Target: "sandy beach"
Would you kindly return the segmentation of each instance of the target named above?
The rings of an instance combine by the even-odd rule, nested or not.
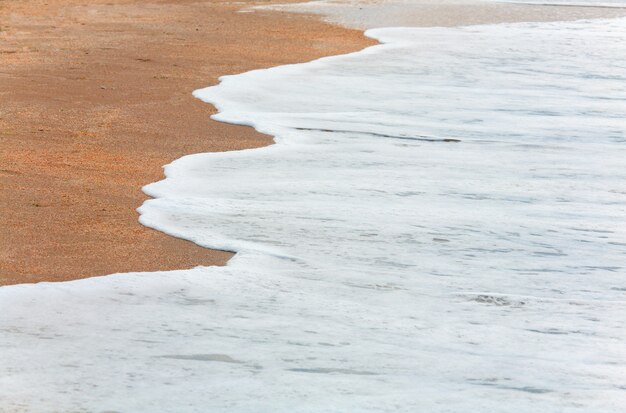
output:
[[[558,7],[471,0],[327,0],[279,6],[272,3],[174,0],[0,0],[0,217],[0,412],[227,412],[384,412],[623,413],[625,404],[626,226],[618,225],[626,208],[626,125],[622,103],[626,100],[626,16],[626,0],[616,7]]]
[[[0,115],[0,208],[3,224],[0,230],[0,285],[44,281],[60,281],[119,272],[165,270],[224,264],[231,256],[229,252],[211,251],[139,225],[135,210],[146,198],[140,187],[162,178],[162,166],[188,153],[250,148],[270,144],[272,139],[251,129],[210,121],[211,107],[191,97],[192,90],[216,83],[218,76],[353,51],[372,43],[358,32],[320,23],[318,19],[277,12],[238,13],[241,5],[227,2],[95,0],[0,1],[0,91],[3,103]]]
[[[120,272],[165,270],[224,264],[233,254],[222,251],[210,251],[139,225],[135,210],[146,198],[140,187],[162,178],[162,166],[186,154],[252,148],[270,144],[272,139],[251,129],[210,121],[211,107],[191,97],[192,90],[216,83],[218,76],[349,52],[374,43],[359,32],[320,22],[317,17],[272,11],[240,12],[242,4],[226,2],[97,0],[0,1],[0,54],[2,61],[0,90],[4,102],[0,114],[1,201],[0,258],[0,285],[46,281],[61,281]],[[388,18],[406,25],[453,25],[509,21],[575,19],[585,17],[610,17],[623,14],[623,10],[515,5],[441,5],[429,1],[408,14],[392,4],[383,18],[376,3],[351,11],[340,5],[322,11],[336,14],[330,19],[362,28],[389,24]]]

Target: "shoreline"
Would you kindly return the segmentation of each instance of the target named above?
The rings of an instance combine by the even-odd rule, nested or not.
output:
[[[0,53],[6,63],[0,78],[0,86],[6,103],[0,116],[0,140],[2,211],[0,285],[53,281],[64,281],[123,272],[163,271],[224,264],[234,255],[230,252],[210,250],[140,225],[136,210],[148,198],[140,188],[163,178],[162,166],[190,153],[248,149],[272,144],[273,139],[250,128],[225,124],[208,119],[216,110],[191,96],[193,90],[217,83],[218,76],[307,60],[354,51],[374,43],[359,31],[332,26],[311,17],[275,12],[238,13],[242,5],[169,0],[137,5],[130,1],[51,0],[44,5],[32,0],[0,5],[2,47]]]
[[[0,237],[3,241],[0,265],[0,285],[77,279],[123,272],[162,271],[225,264],[234,253],[206,249],[140,225],[135,211],[148,197],[140,191],[143,186],[162,179],[161,166],[190,153],[248,149],[270,145],[274,139],[245,126],[236,126],[208,119],[217,110],[192,97],[191,91],[217,83],[218,76],[316,59],[320,57],[353,52],[377,43],[356,30],[322,22],[317,16],[273,11],[241,12],[241,4],[161,1],[144,8],[127,0],[89,2],[52,0],[44,7],[31,0],[19,4],[3,5],[0,14],[4,18],[10,14],[9,24],[3,23],[1,36],[9,41],[0,52],[10,60],[0,82],[9,103],[0,117],[2,162],[2,209],[5,222]],[[430,12],[419,16],[433,24],[433,14],[446,19],[452,5],[428,6]],[[565,18],[562,9],[550,17],[543,6],[520,6],[533,8],[547,19]],[[480,13],[454,18],[456,25],[472,24]],[[483,12],[482,23],[506,20]],[[496,8],[507,12],[521,5],[497,4]],[[359,9],[376,13],[379,3]],[[580,10],[572,9],[569,18],[578,18]],[[18,125],[32,125],[31,129],[21,130]],[[296,5],[293,11],[309,12]],[[456,13],[462,15],[464,8],[457,6]],[[523,20],[533,18],[526,15],[517,17]]]
[[[621,377],[619,369],[597,369],[621,353],[622,259],[626,228],[613,228],[626,197],[618,191],[626,148],[619,148],[626,129],[618,120],[625,68],[613,58],[626,50],[626,19],[566,23],[494,25],[453,28],[392,28],[367,32],[382,43],[357,53],[233,75],[195,95],[220,108],[219,120],[254,126],[275,138],[277,144],[255,150],[188,155],[167,166],[168,178],[143,189],[156,197],[142,205],[142,223],[202,244],[240,250],[227,266],[152,273],[127,273],[68,282],[1,287],[0,298],[7,310],[0,315],[0,327],[6,354],[0,367],[4,378],[0,398],[8,410],[53,411],[272,411],[288,405],[304,410],[441,411],[486,411],[503,409],[521,412],[575,410],[615,411],[614,399],[605,395]],[[440,138],[458,136],[462,144],[419,142],[417,133]],[[587,107],[599,110],[587,117]]]

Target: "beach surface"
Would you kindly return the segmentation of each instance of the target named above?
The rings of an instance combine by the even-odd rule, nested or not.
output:
[[[512,412],[624,413],[626,350],[624,259],[626,227],[616,226],[626,209],[623,104],[626,97],[626,18],[567,22],[501,24],[458,27],[391,27],[365,32],[380,44],[355,53],[221,77],[218,85],[212,74],[243,70],[244,66],[305,57],[271,55],[258,47],[300,44],[324,55],[333,44],[309,34],[305,45],[292,38],[312,17],[275,17],[266,10],[237,12],[232,5],[233,22],[257,18],[280,25],[258,29],[246,36],[244,23],[222,31],[220,18],[212,22],[204,56],[185,49],[196,40],[188,23],[172,36],[177,48],[168,54],[146,34],[128,52],[123,32],[113,46],[93,36],[89,50],[79,49],[45,89],[42,85],[51,72],[20,72],[30,97],[9,116],[14,132],[31,127],[22,112],[35,112],[28,121],[38,123],[32,134],[49,133],[53,110],[37,105],[65,103],[56,127],[57,146],[31,167],[22,167],[48,196],[34,201],[45,225],[57,219],[61,234],[69,221],[42,202],[59,198],[60,183],[84,176],[71,189],[81,194],[101,180],[100,198],[116,206],[152,178],[143,169],[150,159],[157,180],[141,188],[150,198],[141,203],[139,223],[206,248],[238,252],[225,266],[201,266],[173,271],[131,272],[62,282],[10,285],[0,287],[0,410],[11,412],[281,412]],[[250,145],[276,144],[249,150],[195,153],[171,161],[160,176],[157,148],[164,147],[161,161],[203,148],[184,147],[192,130],[207,141],[250,139]],[[104,55],[83,65],[81,82],[116,58],[118,63],[100,73],[91,88],[63,96],[75,60],[98,49]],[[74,129],[91,132],[108,127],[94,149],[68,162],[75,146],[60,139]],[[91,20],[89,32],[106,33],[129,17],[119,12],[106,15],[104,27]],[[105,238],[122,231],[92,218],[83,229]],[[90,36],[37,34],[39,39],[80,44]],[[212,105],[219,109],[212,119],[252,127],[264,135],[207,121]],[[219,15],[220,5],[189,5],[190,13]],[[361,43],[361,34],[337,29],[337,42]],[[129,214],[127,232],[138,226],[131,201],[116,214]],[[169,246],[147,259],[155,267],[178,247]],[[22,27],[13,34],[27,36],[37,19],[21,17]],[[153,29],[159,25],[130,13],[134,25]],[[62,51],[45,45],[52,52],[36,59],[42,65]],[[89,100],[111,90],[117,98],[95,103]],[[141,4],[140,15],[166,3]],[[221,46],[249,54],[221,55]],[[71,22],[71,10],[54,12]],[[101,253],[96,239],[89,259]],[[198,111],[197,123],[187,111]],[[85,160],[103,154],[98,163]],[[175,16],[174,22],[196,20]]]
[[[224,264],[233,254],[222,251],[211,251],[139,225],[136,210],[146,198],[140,187],[162,178],[162,166],[186,154],[251,148],[271,144],[271,138],[248,128],[210,121],[211,107],[191,97],[192,90],[216,83],[218,76],[349,52],[373,43],[358,32],[325,24],[314,18],[274,12],[240,13],[241,4],[229,2],[95,0],[27,0],[23,1],[0,1],[0,93],[3,101],[0,111],[0,285],[46,281],[61,281],[120,272],[165,270]]]
[[[272,139],[248,128],[208,120],[214,109],[191,97],[192,90],[216,83],[219,76],[350,52],[374,43],[359,32],[324,23],[309,15],[245,9],[237,2],[93,0],[1,1],[0,6],[0,91],[3,103],[0,113],[0,208],[3,224],[0,230],[0,285],[46,281],[61,281],[120,272],[157,271],[223,264],[233,255],[229,252],[208,250],[139,225],[135,210],[146,198],[140,187],[162,178],[162,165],[190,153],[247,149],[271,144]],[[425,1],[410,5],[394,3],[369,2],[358,8],[337,2],[297,10],[326,14],[330,21],[358,27],[371,27],[408,24],[418,26],[577,19],[623,15],[624,9],[531,6],[523,5]],[[244,6],[268,5],[268,1]]]

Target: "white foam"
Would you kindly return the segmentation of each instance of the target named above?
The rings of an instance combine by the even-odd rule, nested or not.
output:
[[[0,406],[9,410],[48,411],[313,412],[326,411],[523,412],[622,412],[626,403],[625,295],[626,127],[626,20],[470,27],[453,29],[386,29],[367,32],[385,44],[355,54],[221,78],[221,85],[195,92],[221,109],[215,119],[248,125],[276,136],[277,145],[257,150],[186,156],[166,167],[167,179],[145,188],[154,198],[141,207],[141,223],[206,246],[241,251],[227,267],[149,274],[126,274],[59,284],[28,285],[0,288],[1,314]]]

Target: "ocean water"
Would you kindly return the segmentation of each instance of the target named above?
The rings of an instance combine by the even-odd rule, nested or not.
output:
[[[614,0],[610,1],[602,0],[586,0],[582,1],[570,0],[494,0],[494,1],[514,3],[528,4],[551,5],[579,6],[606,7],[619,7],[623,8],[626,7],[626,0]]]
[[[533,23],[447,28],[391,28],[366,32],[384,44],[354,54],[224,77],[218,86],[196,91],[195,96],[219,107],[218,120],[247,125],[276,136],[276,145],[256,150],[186,156],[165,167],[167,179],[144,188],[154,198],[141,206],[141,223],[204,246],[239,251],[227,267],[144,274],[123,274],[66,283],[12,286],[0,288],[0,411],[236,412],[623,412],[626,408],[626,25],[626,19],[555,23]]]
[[[397,27],[453,27],[484,24],[528,22],[572,21],[586,19],[605,19],[626,17],[626,0],[616,0],[611,3],[599,0],[580,1],[558,0],[551,2],[547,0],[531,0],[527,2],[520,0],[370,0],[366,1],[350,0],[315,0],[303,3],[272,4],[257,5],[241,11],[251,12],[258,10],[273,10],[317,14],[328,22],[358,29],[367,29]],[[586,7],[568,7],[577,5]]]

